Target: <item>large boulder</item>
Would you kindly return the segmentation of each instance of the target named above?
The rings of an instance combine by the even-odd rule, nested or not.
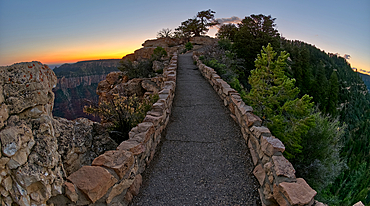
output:
[[[67,178],[70,181],[75,185],[94,203],[106,194],[109,188],[113,186],[118,180],[105,169],[101,167],[91,166],[85,166],[75,172]]]
[[[279,205],[297,205],[301,206],[306,205],[312,205],[314,202],[314,198],[317,193],[317,192],[310,187],[305,181],[305,180],[301,178],[297,178],[297,182],[283,182],[278,185],[279,186],[274,185],[274,196]]]
[[[207,36],[201,36],[199,37],[192,37],[188,40],[193,44],[196,45],[211,45],[217,43],[217,39]]]
[[[179,45],[181,42],[181,40],[177,38],[173,38],[167,37],[166,38],[162,38],[147,40],[141,45],[144,47],[171,47]]]
[[[3,93],[5,102],[8,106],[9,114],[18,114],[26,109],[31,108],[37,105],[41,104],[43,105],[48,104],[52,104],[54,100],[54,95],[51,89],[56,86],[57,78],[52,70],[47,66],[43,65],[39,62],[30,62],[28,63],[20,63],[5,67],[0,67],[0,75],[3,79],[1,87],[3,88]]]

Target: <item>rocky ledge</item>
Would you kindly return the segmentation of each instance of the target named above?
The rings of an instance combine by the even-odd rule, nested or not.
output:
[[[117,144],[109,138],[102,125],[83,118],[72,121],[61,118],[53,118],[52,112],[54,101],[54,94],[51,89],[56,86],[57,78],[54,73],[49,67],[38,62],[30,62],[26,63],[20,63],[0,68],[0,149],[0,181],[1,205],[44,205],[49,198],[63,193],[63,185],[67,176],[79,169],[84,165],[90,165],[93,159],[108,150],[116,148]]]

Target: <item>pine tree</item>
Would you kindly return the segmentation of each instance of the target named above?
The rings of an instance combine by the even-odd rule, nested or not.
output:
[[[314,97],[314,101],[319,104],[319,108],[323,113],[327,113],[326,110],[327,105],[328,101],[328,92],[327,94],[328,86],[328,82],[325,73],[325,69],[321,62],[320,64],[317,68],[317,72],[315,80],[316,81],[313,88],[314,92],[313,93]]]
[[[284,50],[276,60],[274,60],[277,53],[273,51],[271,44],[266,47],[262,47],[263,49],[255,62],[256,69],[251,71],[251,75],[249,78],[249,83],[252,88],[250,92],[247,96],[248,103],[253,107],[257,115],[261,116],[264,119],[263,124],[268,126],[273,134],[283,142],[286,148],[286,158],[293,158],[297,154],[301,152],[302,146],[300,145],[301,141],[301,136],[306,133],[314,124],[314,120],[313,115],[310,114],[314,103],[310,103],[312,98],[305,94],[301,99],[297,98],[299,90],[295,85],[295,79],[290,79],[283,73],[286,66],[286,60],[289,56]]]
[[[337,74],[334,70],[331,75],[329,80],[329,84],[328,101],[326,111],[333,116],[337,115],[336,114],[337,102],[338,102],[339,86]]]

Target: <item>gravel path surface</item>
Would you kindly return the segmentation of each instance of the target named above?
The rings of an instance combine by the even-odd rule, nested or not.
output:
[[[229,112],[215,92],[194,64],[190,54],[179,55],[179,63],[176,92],[170,122],[167,127],[167,134],[162,139],[155,157],[143,174],[143,183],[139,193],[130,205],[261,205],[257,189],[258,183],[252,173],[253,165],[249,152],[238,126],[232,119]]]

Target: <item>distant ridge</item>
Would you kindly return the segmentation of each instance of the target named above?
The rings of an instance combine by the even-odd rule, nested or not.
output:
[[[105,75],[113,71],[118,71],[117,67],[118,67],[120,59],[102,59],[98,60],[86,60],[71,64],[67,63],[55,68],[54,71],[58,78],[60,78],[64,76],[65,78],[76,77],[94,75]]]
[[[57,86],[52,90],[55,94],[54,108],[53,112],[54,116],[66,118],[72,120],[81,117],[85,117],[95,121],[99,121],[99,118],[83,113],[83,108],[86,104],[85,99],[89,100],[93,102],[98,102],[98,96],[96,93],[96,89],[100,81],[104,80],[107,74],[114,71],[119,71],[117,68],[121,59],[101,59],[99,60],[85,60],[70,64],[64,64],[54,69],[54,71],[58,79],[57,82]]]
[[[365,74],[361,73],[358,73],[359,75],[362,79],[367,87],[369,92],[370,92],[370,75]]]

